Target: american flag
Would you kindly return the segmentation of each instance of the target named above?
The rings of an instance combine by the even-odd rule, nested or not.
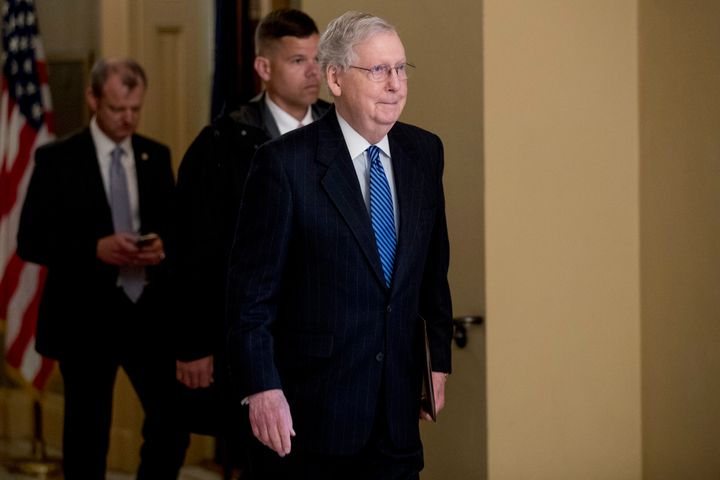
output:
[[[22,381],[41,390],[52,372],[53,362],[41,356],[34,350],[38,307],[46,274],[44,267],[22,261],[16,254],[16,235],[22,206],[33,167],[34,153],[37,147],[51,140],[54,131],[46,65],[38,28],[34,0],[6,0],[2,10],[2,32],[3,54],[2,97],[0,101],[0,320],[4,320],[5,356],[11,371],[17,373]]]

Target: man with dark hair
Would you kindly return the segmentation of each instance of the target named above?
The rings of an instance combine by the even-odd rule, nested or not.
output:
[[[187,320],[181,332],[181,344],[178,356],[178,379],[190,388],[208,387],[213,379],[213,356],[224,349],[222,330],[224,322],[226,264],[235,227],[235,221],[245,179],[255,149],[264,142],[319,118],[329,107],[328,103],[318,99],[320,84],[320,72],[317,60],[318,31],[313,19],[299,10],[286,9],[271,12],[259,24],[256,31],[256,52],[255,67],[265,86],[265,90],[247,104],[203,129],[185,154],[178,175],[178,224],[182,231],[177,237],[176,259],[182,285],[188,286],[188,296],[182,296],[184,307],[180,315]]]
[[[303,12],[296,10],[279,10],[270,13],[260,23],[256,31],[257,53],[255,67],[265,86],[264,92],[229,115],[222,116],[201,131],[184,156],[178,174],[176,221],[177,232],[170,250],[175,270],[178,314],[177,379],[189,388],[202,390],[187,393],[191,404],[187,412],[192,431],[216,434],[226,441],[230,432],[238,437],[238,430],[229,415],[240,416],[224,403],[229,397],[225,357],[225,295],[228,257],[235,230],[237,213],[251,159],[260,144],[317,119],[328,109],[329,104],[319,100],[320,74],[317,59],[318,30],[313,20]]]
[[[321,84],[319,67],[317,60],[318,30],[312,18],[299,10],[284,9],[272,12],[262,19],[257,28],[255,38],[256,57],[254,61],[254,68],[263,83],[264,91],[232,115],[238,121],[244,124],[261,128],[269,138],[275,138],[302,125],[306,125],[319,118],[329,107],[328,103],[318,99]]]
[[[18,235],[18,254],[25,260],[46,266],[48,271],[39,311],[35,347],[43,356],[58,359],[64,383],[63,469],[67,480],[104,480],[112,414],[113,387],[119,365],[129,377],[145,411],[141,457],[137,478],[141,480],[176,479],[189,440],[173,415],[175,384],[172,376],[174,359],[168,346],[167,275],[164,242],[169,234],[174,183],[168,147],[135,133],[147,85],[145,74],[137,63],[128,59],[100,60],[93,68],[85,99],[94,114],[89,127],[69,137],[37,149],[35,165],[22,213]]]
[[[449,252],[442,178],[444,162],[442,141],[432,133],[398,121],[406,102],[411,64],[407,62],[404,47],[394,27],[376,16],[351,11],[332,21],[319,41],[319,62],[336,106],[318,121],[259,147],[246,184],[231,255],[228,279],[228,353],[233,384],[248,405],[249,420],[256,440],[250,444],[255,478],[285,478],[315,480],[416,480],[424,464],[418,421],[432,413],[421,408],[421,381],[425,365],[424,332],[427,328],[437,411],[443,408],[446,377],[451,368],[452,314],[447,276]]]

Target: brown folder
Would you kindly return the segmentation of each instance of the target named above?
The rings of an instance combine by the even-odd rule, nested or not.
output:
[[[425,365],[423,371],[423,385],[421,399],[421,406],[424,411],[430,414],[433,422],[436,422],[437,413],[434,395],[434,388],[432,374],[431,356],[428,339],[426,322],[424,318],[421,316],[424,339]]]

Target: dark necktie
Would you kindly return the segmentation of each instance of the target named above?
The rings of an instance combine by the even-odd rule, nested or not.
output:
[[[367,150],[370,161],[370,210],[371,222],[382,266],[386,286],[390,286],[392,279],[397,242],[396,237],[392,197],[387,178],[380,160],[380,149],[372,144]]]
[[[110,180],[110,200],[114,229],[116,233],[122,232],[133,233],[133,229],[126,174],[121,161],[121,157],[126,152],[118,145],[111,153]],[[143,267],[121,266],[119,270],[119,283],[131,301],[136,302],[142,293],[145,283],[145,271]]]

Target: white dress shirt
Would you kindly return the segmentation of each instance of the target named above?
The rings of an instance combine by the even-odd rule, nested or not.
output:
[[[100,128],[95,117],[93,117],[90,123],[90,131],[93,140],[105,190],[108,201],[110,204],[110,178],[111,152],[118,146],[124,150],[125,154],[121,156],[121,162],[126,174],[129,200],[134,232],[128,233],[137,233],[140,229],[139,206],[139,200],[137,176],[134,154],[130,137],[124,139],[121,143],[117,144],[110,139]]]
[[[276,123],[279,131],[281,135],[293,130],[301,126],[307,125],[313,122],[312,111],[311,106],[308,106],[308,108],[304,118],[300,121],[285,111],[270,99],[270,96],[266,93],[264,96],[266,104]]]
[[[370,160],[366,151],[371,144],[349,125],[349,124],[340,114],[336,112],[341,129],[356,172],[366,208],[370,211],[370,194],[369,190]],[[399,221],[395,183],[388,138],[386,134],[376,145],[380,150],[380,160],[387,178],[393,202],[394,218],[396,235],[398,231]]]

